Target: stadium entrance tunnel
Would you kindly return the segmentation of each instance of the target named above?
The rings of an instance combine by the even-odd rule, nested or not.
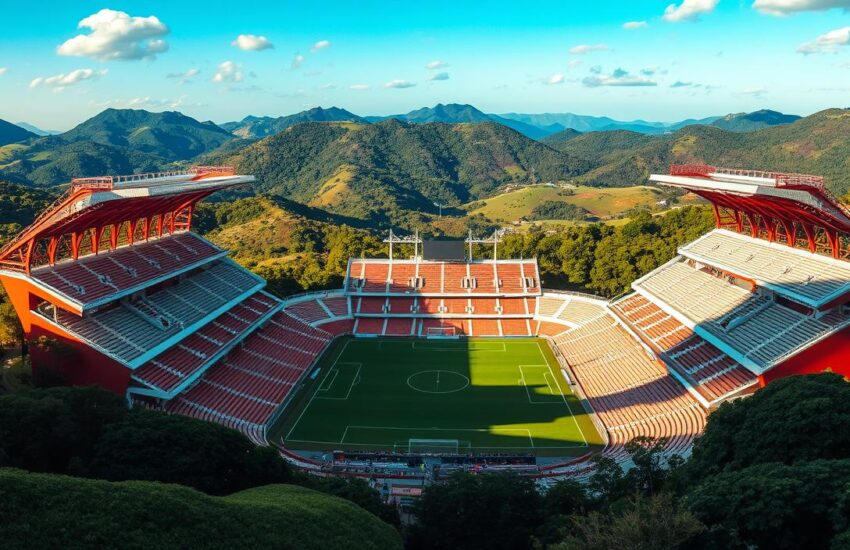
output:
[[[282,420],[272,429],[273,440],[283,439],[288,449],[310,451],[354,450],[424,452],[429,448],[462,453],[517,453],[556,457],[580,456],[603,446],[603,440],[564,377],[547,341],[535,338],[439,339],[379,338],[343,338],[339,340],[318,363],[318,375],[301,389]]]

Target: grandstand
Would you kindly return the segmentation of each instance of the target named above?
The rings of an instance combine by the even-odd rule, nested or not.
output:
[[[847,375],[850,338],[850,213],[828,194],[820,177],[745,171],[705,166],[672,166],[670,174],[651,176],[653,182],[690,191],[712,203],[717,228],[680,248],[675,258],[633,282],[632,291],[611,301],[584,294],[544,289],[536,259],[504,259],[495,254],[499,236],[433,245],[416,237],[390,237],[388,258],[350,258],[342,288],[279,299],[264,291],[265,281],[226,258],[228,253],[191,231],[193,205],[211,193],[253,181],[226,167],[197,167],[185,172],[73,180],[68,193],[0,251],[0,277],[21,319],[37,374],[48,373],[74,384],[98,384],[127,397],[129,403],[218,422],[243,431],[262,445],[318,391],[323,356],[336,338],[546,338],[567,384],[604,440],[603,454],[625,462],[625,443],[638,436],[667,438],[667,453],[687,454],[711,410],[726,400],[744,397],[777,377],[830,369]],[[588,463],[575,459],[568,464],[542,467],[542,475],[585,475]],[[472,258],[473,244],[493,244],[492,258]],[[397,258],[393,244],[413,245],[413,256]]]

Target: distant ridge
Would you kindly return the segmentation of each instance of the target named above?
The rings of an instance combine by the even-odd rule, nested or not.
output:
[[[749,113],[738,113],[730,114],[713,122],[711,125],[725,130],[739,132],[748,132],[772,126],[791,123],[801,118],[800,116],[784,114],[780,112],[767,109],[763,109]]]
[[[38,136],[34,133],[17,125],[11,123],[4,120],[0,119],[0,146],[23,141]]]
[[[290,115],[278,117],[267,117],[248,116],[240,121],[229,122],[221,124],[222,128],[239,137],[248,139],[267,137],[278,133],[296,124],[304,122],[350,122],[367,123],[365,119],[344,109],[336,107],[325,108],[318,107]]]
[[[56,135],[61,134],[61,131],[53,130],[44,130],[26,122],[18,121],[20,122],[15,122],[16,125],[35,134],[39,136]]]

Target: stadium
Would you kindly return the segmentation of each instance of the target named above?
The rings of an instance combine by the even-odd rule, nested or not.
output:
[[[342,289],[279,298],[265,291],[265,281],[228,258],[229,253],[191,231],[195,204],[215,192],[251,183],[255,179],[224,166],[195,167],[184,172],[74,179],[65,195],[0,250],[0,278],[23,324],[34,371],[73,385],[97,384],[125,397],[130,406],[152,408],[220,423],[242,431],[259,445],[276,445],[289,460],[305,468],[357,474],[359,464],[378,464],[402,477],[428,457],[438,457],[446,469],[484,462],[490,467],[518,469],[537,476],[580,476],[589,470],[589,457],[600,454],[626,464],[625,444],[639,435],[665,439],[667,455],[687,455],[712,410],[725,401],[743,398],[775,379],[795,374],[831,370],[847,376],[850,350],[850,248],[850,212],[827,192],[822,178],[813,176],[674,164],[668,174],[651,176],[652,182],[697,194],[712,206],[717,228],[680,248],[674,258],[632,283],[632,292],[609,301],[592,295],[545,289],[535,258],[500,258],[498,237],[450,242],[389,235],[387,258],[350,258]],[[473,257],[473,250],[491,246],[492,258]],[[395,258],[399,247],[414,254]]]

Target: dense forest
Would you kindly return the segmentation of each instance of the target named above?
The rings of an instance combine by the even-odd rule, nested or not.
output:
[[[634,548],[641,549],[847,548],[850,543],[850,431],[850,385],[838,375],[827,373],[783,378],[745,400],[726,403],[712,414],[689,459],[661,457],[665,441],[639,437],[626,446],[635,467],[625,472],[612,458],[595,458],[596,469],[586,484],[565,478],[540,491],[532,478],[509,474],[454,474],[444,483],[429,486],[414,507],[413,522],[403,527],[395,510],[381,503],[378,493],[361,480],[313,477],[292,470],[273,448],[257,448],[242,434],[218,425],[152,411],[127,410],[122,398],[95,388],[26,389],[0,398],[0,514],[16,521],[0,521],[0,532],[6,548],[79,545],[138,547],[180,546],[231,547],[237,545],[290,548],[400,548],[402,537],[411,549],[588,549]]]

